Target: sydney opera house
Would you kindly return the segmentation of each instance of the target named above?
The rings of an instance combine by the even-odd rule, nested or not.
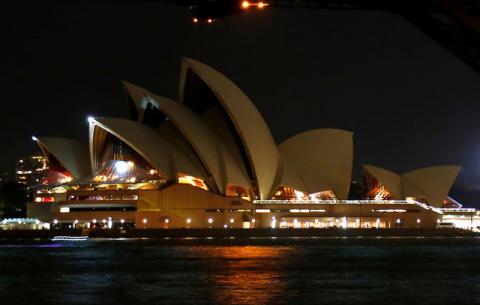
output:
[[[460,169],[455,166],[440,166],[421,169],[401,175],[373,166],[364,165],[366,188],[364,200],[349,200],[353,158],[352,132],[332,129],[319,129],[303,132],[279,144],[275,142],[267,125],[259,112],[243,91],[218,71],[193,59],[186,58],[182,61],[178,100],[172,100],[155,94],[131,83],[122,82],[131,112],[131,119],[98,117],[89,117],[89,144],[70,139],[44,137],[33,138],[49,161],[51,170],[44,183],[37,189],[34,201],[28,204],[28,216],[63,227],[102,228],[121,227],[150,228],[247,228],[262,227],[285,228],[401,228],[436,227],[442,220],[446,210],[458,211],[462,207],[447,195]]]

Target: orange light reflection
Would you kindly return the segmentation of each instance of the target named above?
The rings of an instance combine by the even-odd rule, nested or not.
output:
[[[294,248],[288,247],[251,246],[232,246],[228,247],[201,247],[201,256],[205,255],[212,258],[212,263],[215,272],[211,272],[208,280],[212,285],[212,296],[215,302],[219,304],[257,304],[282,303],[283,297],[283,292],[286,288],[286,276],[283,272],[287,261],[286,256],[293,255]]]

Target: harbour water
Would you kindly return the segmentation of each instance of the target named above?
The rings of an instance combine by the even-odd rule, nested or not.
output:
[[[94,239],[78,242],[54,242],[47,240],[0,241],[0,304],[216,304],[480,304],[480,238],[459,238],[235,238],[161,239]]]

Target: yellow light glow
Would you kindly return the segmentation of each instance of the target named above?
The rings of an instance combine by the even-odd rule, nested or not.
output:
[[[255,212],[258,213],[270,213],[270,209],[256,209]]]
[[[178,178],[178,183],[183,184],[190,184],[190,185],[198,187],[205,190],[208,190],[208,188],[202,179],[196,177],[185,175],[180,175]]]
[[[154,175],[158,173],[157,172],[155,169],[150,169],[149,172],[150,175]]]
[[[59,180],[60,184],[63,184],[71,182],[74,179],[70,176],[66,176],[64,177]]]
[[[325,190],[323,191],[322,191],[314,193],[308,195],[310,200],[334,200],[336,197],[333,191],[329,190]]]
[[[69,213],[70,212],[70,208],[68,207],[61,207],[60,209],[60,213]]]
[[[406,197],[406,202],[411,204],[415,203],[415,198],[413,197]]]
[[[259,2],[257,6],[259,7],[257,8],[261,8],[260,9],[265,7],[265,3],[261,2]]]
[[[195,23],[198,23],[198,18],[193,18],[193,22]]]
[[[300,191],[294,190],[295,195],[296,199],[296,200],[300,200],[304,199],[305,195],[304,193]]]
[[[94,181],[101,182],[106,182],[108,178],[104,175],[98,175],[94,177]]]
[[[248,1],[243,1],[242,4],[242,8],[246,9],[249,8],[250,4]]]
[[[295,200],[299,201],[308,200],[309,198],[307,194],[303,192],[287,186],[281,186],[276,192],[272,199],[287,200]]]
[[[251,201],[253,197],[252,192],[251,190],[237,185],[232,184],[228,184],[227,189],[226,196],[231,197],[238,197],[245,200]]]

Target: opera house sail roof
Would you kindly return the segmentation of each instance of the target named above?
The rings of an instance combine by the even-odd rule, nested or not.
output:
[[[227,121],[229,139],[234,140],[253,183],[259,198],[267,198],[271,191],[276,178],[280,160],[279,154],[272,136],[268,127],[257,109],[244,92],[226,77],[214,69],[195,60],[187,58],[182,63],[180,86],[180,101],[204,117],[213,116],[208,121],[212,123],[223,120]],[[219,130],[216,125],[212,130]],[[222,118],[214,117],[223,114]]]
[[[457,166],[438,166],[422,168],[400,175],[384,169],[369,165],[364,165],[364,171],[367,182],[367,186],[369,189],[369,196],[372,198],[387,198],[392,199],[413,198],[424,201],[433,206],[440,207],[448,200],[448,193],[452,185],[459,173],[461,168]]]
[[[159,184],[188,183],[220,195],[253,199],[329,199],[348,200],[353,164],[353,134],[348,131],[333,129],[318,129],[302,132],[277,145],[274,140],[267,124],[254,104],[240,88],[220,72],[194,59],[184,58],[181,65],[178,100],[166,98],[126,81],[122,82],[131,112],[130,119],[101,117],[89,118],[89,144],[74,140],[54,138],[36,138],[38,144],[57,172],[64,176],[56,182],[89,181],[93,183],[136,183],[156,180]],[[417,197],[437,206],[446,198],[450,187],[459,171],[458,167],[448,166],[427,168],[400,175],[367,164],[364,168],[372,197],[394,198]]]
[[[304,132],[288,139],[279,145],[279,148],[283,162],[283,166],[282,179],[279,185],[290,186],[309,194],[327,191],[331,191],[337,199],[347,199],[350,185],[353,159],[353,148],[352,133],[347,131],[332,129],[317,129]]]
[[[61,176],[58,182],[69,182],[73,178],[78,179],[89,176],[91,172],[88,150],[88,145],[79,141],[70,139],[43,137],[39,138],[33,137],[44,154],[48,159],[52,170],[56,172]]]

